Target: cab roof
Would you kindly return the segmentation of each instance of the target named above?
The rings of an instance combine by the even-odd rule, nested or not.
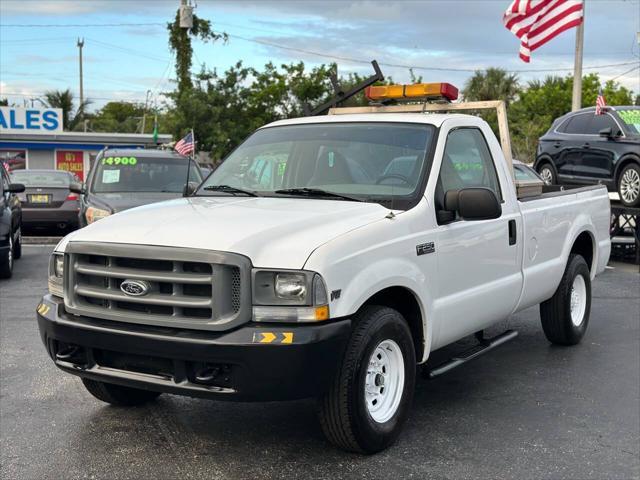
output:
[[[428,124],[439,128],[445,120],[453,118],[471,118],[476,120],[479,118],[471,115],[458,114],[412,113],[367,113],[365,114],[346,114],[317,116],[296,118],[276,121],[266,125],[260,128],[266,128],[279,126],[308,124],[329,123],[368,122],[416,123],[419,124]]]

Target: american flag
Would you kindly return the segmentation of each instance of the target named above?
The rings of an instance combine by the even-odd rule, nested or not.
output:
[[[195,144],[193,132],[189,132],[185,137],[175,144],[174,148],[179,154],[184,155],[188,155],[194,152]]]
[[[595,114],[598,115],[604,114],[605,112],[604,110],[606,106],[606,103],[605,98],[603,94],[602,89],[599,89],[598,95],[596,101],[596,105]]]
[[[582,24],[583,18],[583,0],[513,0],[503,16],[503,25],[521,40],[519,57],[525,62],[530,62],[531,53],[564,31]]]

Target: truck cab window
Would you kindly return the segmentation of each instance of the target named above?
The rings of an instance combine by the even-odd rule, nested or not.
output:
[[[442,210],[444,202],[444,194],[449,190],[457,190],[472,187],[482,187],[490,189],[501,199],[501,192],[495,166],[488,147],[480,130],[473,128],[464,128],[451,131],[448,135],[436,188],[436,207]]]

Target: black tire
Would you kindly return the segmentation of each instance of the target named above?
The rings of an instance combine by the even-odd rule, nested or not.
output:
[[[9,241],[8,248],[4,248],[0,253],[0,278],[5,279],[11,278],[13,269],[13,239],[11,231],[9,234]]]
[[[589,323],[591,300],[591,288],[589,267],[582,256],[571,253],[561,282],[552,298],[540,304],[540,311],[542,326],[547,339],[554,344],[563,345],[575,345],[579,343],[585,334]],[[576,314],[576,323],[572,318],[572,294],[575,280],[577,276],[581,276],[585,286],[584,313],[580,315]]]
[[[625,165],[618,176],[617,186],[617,190],[622,204],[628,207],[635,207],[640,205],[640,166],[634,163]]]
[[[13,256],[14,260],[21,258],[22,254],[22,246],[21,241],[22,239],[21,230],[19,227],[17,238],[14,242]]]
[[[104,402],[118,406],[135,406],[147,403],[156,399],[162,393],[138,389],[107,383],[92,380],[83,378],[82,381],[86,389],[96,398]]]
[[[401,314],[391,308],[379,306],[366,306],[353,318],[354,328],[346,348],[342,364],[329,391],[319,402],[318,415],[324,434],[331,443],[347,451],[370,454],[383,450],[393,443],[398,437],[408,417],[414,394],[416,371],[416,361],[413,340],[408,326]],[[397,408],[390,418],[383,423],[376,422],[369,412],[365,398],[365,384],[369,362],[376,348],[385,340],[392,340],[398,346],[403,359],[404,373],[404,383]]]
[[[553,167],[549,162],[545,161],[540,164],[537,168],[538,174],[542,177],[546,184],[553,185],[557,184],[557,176]]]

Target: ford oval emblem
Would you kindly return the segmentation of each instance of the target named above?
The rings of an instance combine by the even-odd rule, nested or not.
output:
[[[139,280],[126,279],[121,283],[120,288],[122,292],[129,296],[142,296],[147,294],[150,290],[150,286],[148,282],[143,281]]]

